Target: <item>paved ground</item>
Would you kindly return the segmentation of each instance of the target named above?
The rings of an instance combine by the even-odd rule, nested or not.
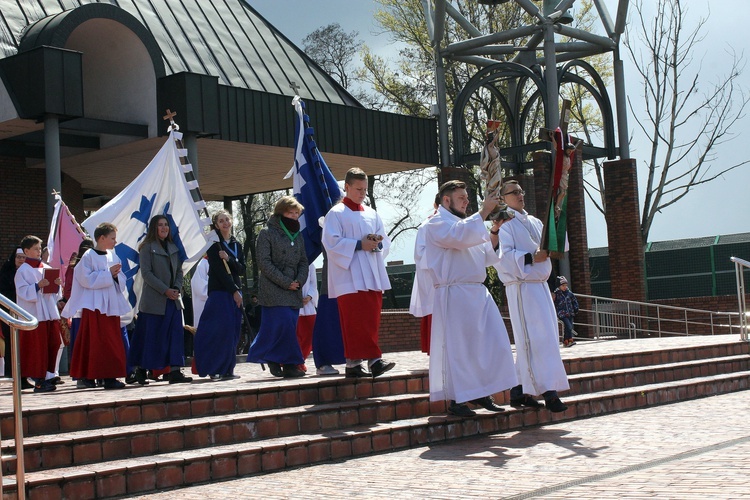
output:
[[[750,430],[747,424],[750,405],[750,390],[675,404],[477,438],[309,467],[294,470],[137,497],[142,499],[169,498],[196,500],[236,498],[387,498],[393,499],[430,498],[544,498],[589,499],[619,498],[726,499],[750,497]]]

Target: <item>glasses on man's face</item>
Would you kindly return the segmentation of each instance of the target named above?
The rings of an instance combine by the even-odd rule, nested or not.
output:
[[[512,195],[519,196],[523,196],[525,195],[525,191],[521,189],[516,189],[503,194],[503,196]]]

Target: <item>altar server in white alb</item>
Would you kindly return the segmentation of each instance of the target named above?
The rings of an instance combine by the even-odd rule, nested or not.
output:
[[[524,191],[516,181],[511,180],[503,184],[501,193],[508,206],[515,211],[515,217],[503,225],[500,230],[502,260],[495,265],[501,280],[505,285],[509,311],[516,347],[516,370],[520,384],[511,390],[511,405],[515,407],[527,406],[536,407],[542,406],[532,396],[543,395],[547,407],[554,412],[563,412],[568,408],[559,398],[557,392],[570,389],[560,354],[556,313],[547,282],[552,269],[548,251],[540,249],[543,227],[542,222],[525,211]]]
[[[425,252],[422,258],[430,272],[435,288],[434,294],[429,375],[430,401],[450,400],[449,413],[466,418],[476,413],[464,403],[471,403],[499,413],[504,409],[494,403],[491,395],[508,389],[517,384],[509,338],[497,306],[484,285],[487,267],[497,263],[500,259],[496,251],[498,244],[497,231],[503,221],[494,222],[490,235],[483,221],[498,204],[498,199],[494,194],[487,197],[480,212],[467,217],[466,211],[469,203],[465,182],[448,181],[439,188],[440,206],[437,213],[425,226]]]
[[[410,314],[421,319],[420,326],[420,337],[421,351],[430,355],[430,344],[434,287],[424,258],[426,226],[430,219],[434,217],[440,204],[439,193],[435,196],[434,211],[420,225],[417,230],[414,252],[415,270],[409,310]]]
[[[391,288],[384,263],[390,244],[381,219],[375,210],[363,205],[367,192],[368,183],[366,173],[358,168],[352,168],[346,174],[344,187],[345,197],[342,202],[332,207],[324,219],[322,242],[328,256],[328,285],[329,297],[337,298],[346,360],[346,377],[353,378],[369,376],[376,377],[393,368],[396,363],[384,361],[378,343],[378,334],[382,304],[382,292]],[[362,366],[362,360],[368,360],[370,374]]]

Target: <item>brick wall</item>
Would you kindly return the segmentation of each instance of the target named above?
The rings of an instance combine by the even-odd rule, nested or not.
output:
[[[640,209],[637,183],[636,160],[630,159],[604,162],[604,170],[606,217],[608,240],[612,298],[645,302],[646,298],[646,291],[644,247],[640,227]]]
[[[379,333],[379,346],[383,352],[393,352],[418,351],[421,349],[420,340],[420,328],[421,318],[417,318],[409,314],[408,310],[402,309],[395,309],[393,310],[384,310],[381,315],[381,321]]]
[[[0,234],[0,260],[4,261],[18,245],[23,237],[29,234],[35,235],[45,240],[49,234],[49,223],[47,217],[46,176],[44,168],[26,168],[24,158],[0,156],[0,219],[2,223]],[[63,174],[62,191],[63,198],[79,222],[83,219],[83,196],[80,183],[71,177]]]

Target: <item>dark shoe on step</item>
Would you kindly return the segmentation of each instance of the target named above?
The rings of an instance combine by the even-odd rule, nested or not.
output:
[[[233,380],[241,378],[241,376],[233,374],[226,374],[221,376],[221,380],[224,381]]]
[[[462,417],[469,417],[474,416],[477,414],[472,410],[465,404],[459,404],[452,400],[448,408],[448,413],[455,416]]]
[[[370,377],[370,373],[369,373],[360,365],[353,367],[346,367],[345,372],[345,378],[357,378]]]
[[[476,399],[469,402],[474,405],[480,406],[489,411],[496,412],[503,412],[505,409],[495,404],[494,400],[491,395],[485,397]]]
[[[22,390],[27,389],[33,389],[35,386],[32,384],[28,382],[27,378],[23,377],[22,379],[21,377],[21,388]]]
[[[282,369],[284,378],[296,378],[303,377],[306,373],[297,367],[299,366],[295,365],[287,364],[288,365],[283,365]]]
[[[542,404],[537,401],[530,395],[524,394],[523,397],[516,399],[511,399],[510,405],[515,408],[525,407],[536,408],[541,408]]]
[[[42,393],[51,392],[56,390],[56,386],[54,384],[47,382],[49,381],[45,381],[43,382],[35,385],[34,388],[33,392],[36,393]]]
[[[170,371],[168,379],[170,384],[185,383],[190,383],[193,379],[184,375],[180,370]]]
[[[125,383],[129,385],[131,385],[137,383],[135,372],[128,374],[125,380]]]
[[[134,377],[136,382],[142,386],[148,385],[149,384],[148,377],[148,371],[142,368],[139,368],[135,370]]]
[[[46,381],[48,382],[56,386],[57,385],[66,383],[58,376],[56,376]]]
[[[273,362],[268,362],[267,364],[269,368],[270,373],[274,376],[277,377],[282,377],[284,376],[281,365],[279,363]]]
[[[370,367],[370,371],[373,378],[377,377],[390,370],[395,367],[395,362],[388,362],[382,359],[379,359],[373,363]]]
[[[116,379],[104,379],[104,383],[103,385],[105,390],[117,389],[121,389],[125,388],[125,384],[123,382]]]
[[[568,407],[561,401],[559,397],[546,401],[545,405],[551,412],[558,413],[566,411]]]
[[[76,381],[76,387],[80,389],[87,389],[96,388],[97,386],[96,381],[91,379],[80,379]]]

